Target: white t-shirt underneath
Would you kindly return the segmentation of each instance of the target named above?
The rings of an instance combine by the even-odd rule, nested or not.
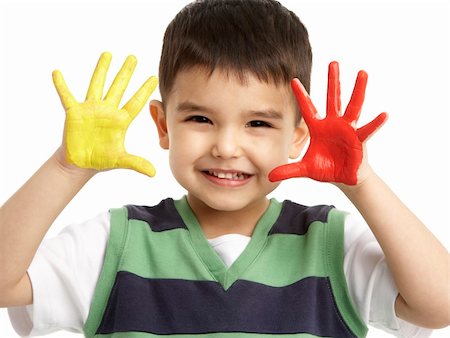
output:
[[[8,309],[12,325],[18,334],[25,337],[44,335],[60,330],[66,330],[74,332],[81,332],[88,315],[95,288],[103,263],[110,225],[110,217],[108,211],[81,224],[67,226],[57,237],[44,241],[39,248],[28,271],[33,286],[33,305]],[[394,304],[398,291],[388,269],[386,261],[379,245],[370,231],[351,216],[347,216],[345,223],[345,246],[344,270],[351,297],[361,317],[367,324],[377,327],[398,337],[428,337],[433,331],[417,327],[395,317]],[[228,234],[208,241],[222,259],[229,267],[240,255],[250,240],[250,237],[237,234]]]

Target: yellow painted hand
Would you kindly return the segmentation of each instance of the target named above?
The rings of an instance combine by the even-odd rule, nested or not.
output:
[[[119,109],[119,105],[137,62],[134,56],[128,56],[122,67],[115,78],[106,96],[103,99],[103,89],[112,54],[106,52],[101,55],[91,80],[85,102],[77,102],[70,92],[61,73],[57,71],[53,71],[53,81],[66,113],[64,139],[66,151],[66,161],[81,168],[87,168],[101,170],[120,168],[132,169],[149,176],[154,176],[155,170],[152,164],[143,158],[126,153],[124,144],[126,131],[132,121],[142,109],[157,85],[157,77],[150,77],[124,106]]]

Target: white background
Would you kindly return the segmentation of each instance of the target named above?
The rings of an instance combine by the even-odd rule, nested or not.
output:
[[[283,0],[283,4],[297,14],[309,30],[314,56],[311,97],[320,111],[324,111],[328,63],[333,60],[340,61],[343,107],[348,101],[357,71],[364,68],[369,74],[367,93],[360,124],[367,122],[384,110],[390,114],[390,119],[378,134],[369,141],[370,162],[379,174],[403,200],[449,248],[449,135],[449,67],[449,2],[432,0],[412,1],[311,1]],[[148,76],[157,73],[163,33],[168,23],[188,1],[102,1],[10,1],[0,0],[0,204],[6,201],[58,147],[63,129],[64,113],[51,81],[51,71],[56,68],[61,69],[72,92],[79,100],[83,99],[94,67],[101,52],[108,50],[114,55],[109,74],[111,80],[128,54],[137,55],[139,62],[123,102],[135,92]],[[129,152],[148,158],[159,171],[154,179],[126,170],[111,171],[94,177],[57,219],[47,236],[53,236],[65,225],[87,219],[109,208],[130,203],[150,205],[167,196],[178,197],[184,193],[171,176],[167,163],[167,153],[159,148],[155,130],[146,107],[129,129],[126,144]],[[341,192],[331,185],[314,182],[307,179],[285,181],[273,195],[281,199],[290,199],[303,204],[333,204],[340,208],[355,212],[354,208]],[[0,338],[16,337],[3,308],[0,312]],[[433,337],[450,337],[450,328],[434,331]],[[384,337],[380,330],[372,330],[368,337]],[[71,333],[59,332],[52,337],[73,337]]]

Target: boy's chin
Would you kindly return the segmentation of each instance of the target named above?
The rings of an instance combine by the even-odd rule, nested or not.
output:
[[[192,195],[188,195],[188,200],[190,204],[195,204],[198,208],[198,206],[209,209],[210,211],[223,212],[237,212],[246,210],[249,208],[253,208],[259,205],[267,204],[267,199],[265,196],[258,198],[254,200],[246,200],[245,198],[237,199],[230,196],[222,196],[218,198],[208,198],[207,196],[193,197]],[[193,205],[190,206],[195,208],[195,206]]]

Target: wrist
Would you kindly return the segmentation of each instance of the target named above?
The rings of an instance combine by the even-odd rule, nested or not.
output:
[[[61,145],[52,156],[51,159],[56,165],[61,172],[65,175],[80,179],[84,179],[88,180],[94,176],[98,171],[94,169],[82,168],[67,162],[66,157],[65,151],[65,147]]]
[[[370,188],[371,184],[376,181],[377,177],[378,177],[374,171],[370,168],[369,167],[364,176],[365,177],[358,177],[358,181],[357,184],[353,185],[348,185],[341,183],[337,183],[335,184],[345,195],[349,197],[358,195],[360,193],[364,190]]]

